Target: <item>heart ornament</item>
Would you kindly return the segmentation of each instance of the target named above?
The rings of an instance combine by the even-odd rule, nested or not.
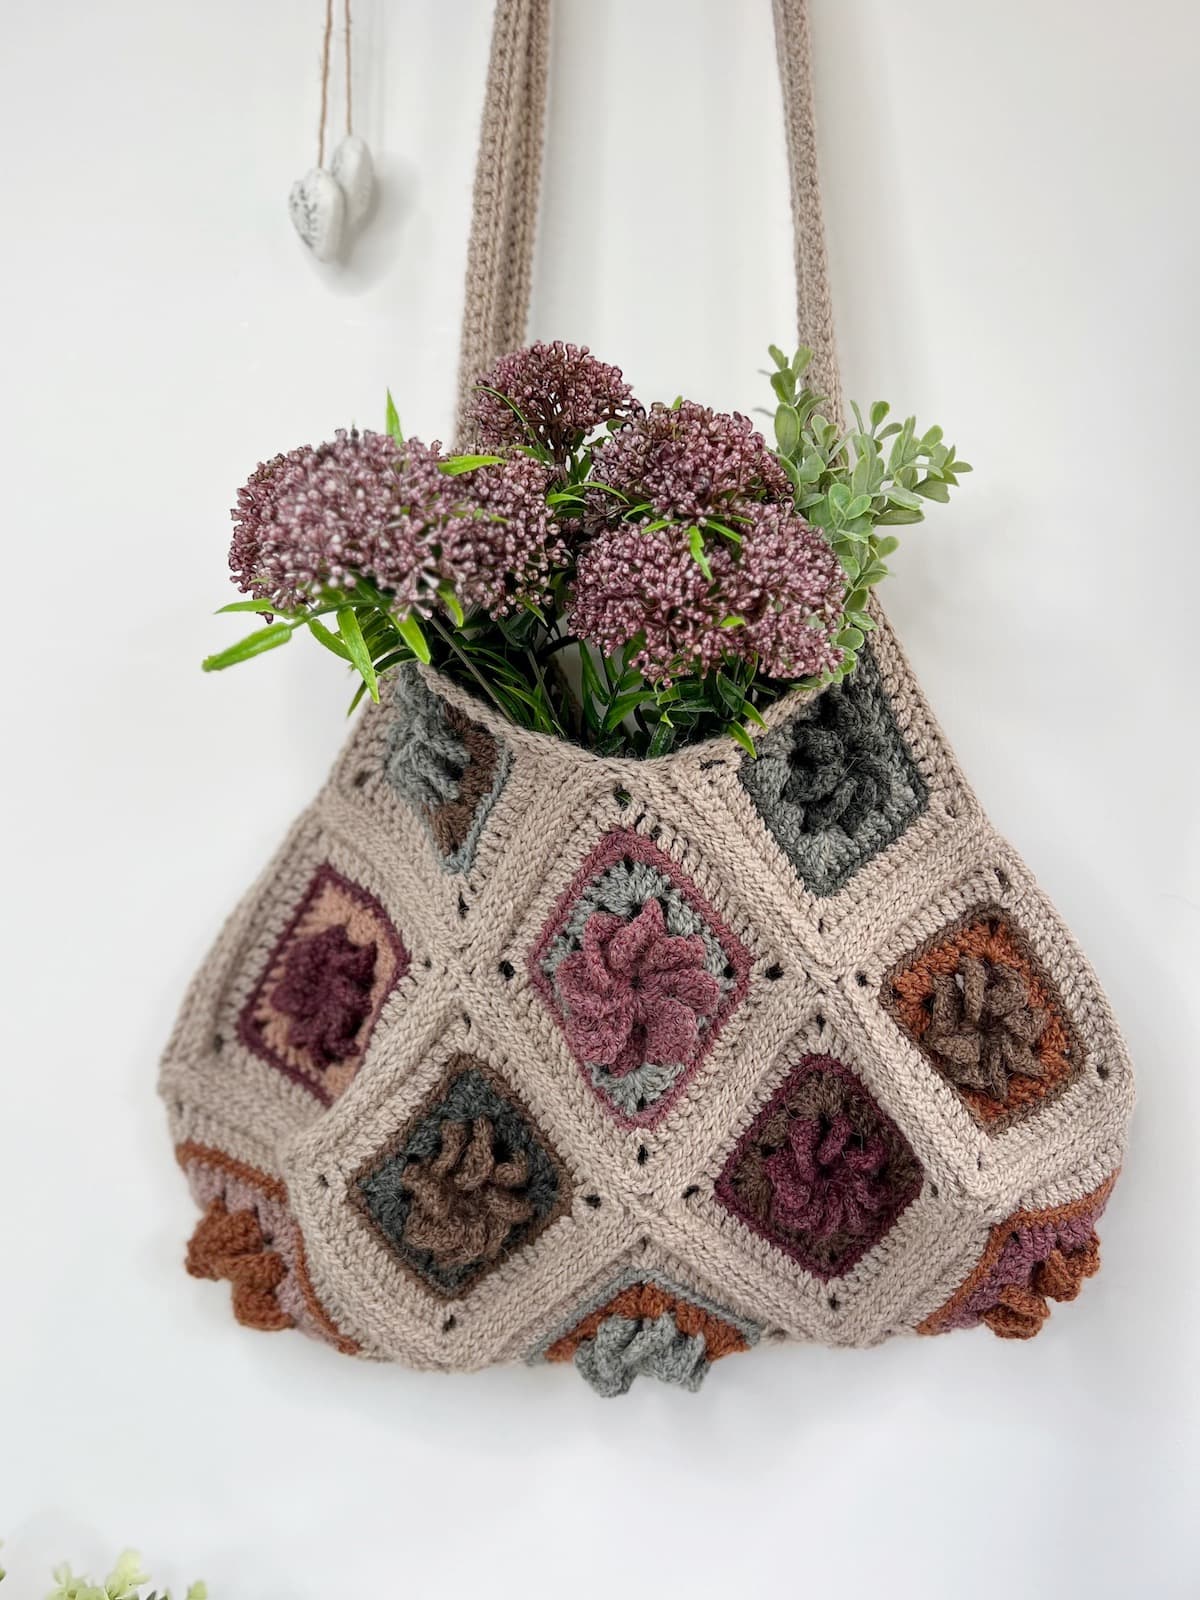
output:
[[[293,185],[289,197],[289,212],[297,233],[318,260],[325,262],[335,259],[340,252],[346,227],[347,198],[336,178],[323,167],[315,167]]]
[[[372,157],[365,141],[356,135],[349,134],[339,142],[333,153],[330,164],[330,172],[341,189],[345,199],[345,216],[348,227],[357,228],[365,218],[371,206],[375,185]]]

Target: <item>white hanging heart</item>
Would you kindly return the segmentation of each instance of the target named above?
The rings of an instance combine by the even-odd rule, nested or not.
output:
[[[314,168],[292,186],[289,198],[289,212],[297,232],[319,261],[331,261],[339,254],[345,229],[346,199],[342,189],[330,172],[322,168]]]
[[[374,191],[373,161],[368,146],[359,136],[347,135],[340,142],[332,154],[330,170],[345,196],[347,224],[356,228],[363,220],[369,210]]]

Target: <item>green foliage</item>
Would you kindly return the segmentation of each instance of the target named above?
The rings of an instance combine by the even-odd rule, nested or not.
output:
[[[813,353],[802,346],[790,359],[774,345],[769,350],[776,369],[768,375],[778,403],[775,413],[776,450],[794,485],[797,509],[828,538],[848,578],[843,624],[837,639],[846,656],[835,677],[846,677],[856,666],[856,653],[875,624],[866,610],[870,591],[889,574],[885,560],[898,546],[899,540],[879,529],[923,521],[925,501],[947,502],[961,475],[973,470],[944,439],[940,426],[919,432],[914,416],[891,422],[888,402],[875,401],[865,419],[857,404],[851,406],[856,426],[844,432],[823,413],[829,402],[803,381]]]
[[[171,1600],[168,1590],[146,1592],[144,1586],[152,1581],[143,1567],[140,1555],[135,1550],[126,1550],[120,1554],[103,1583],[97,1584],[87,1578],[75,1576],[68,1565],[62,1564],[53,1570],[54,1588],[46,1595],[46,1600]],[[208,1600],[208,1590],[203,1582],[194,1582],[187,1590],[185,1600]],[[0,1581],[5,1577],[4,1569],[0,1568]]]
[[[326,590],[304,608],[274,615],[263,601],[243,600],[221,607],[221,613],[258,613],[264,625],[201,664],[215,672],[277,648],[302,628],[351,670],[358,682],[350,710],[367,694],[378,702],[380,677],[405,661],[430,664],[483,697],[516,725],[580,743],[603,755],[655,758],[687,743],[724,733],[755,754],[754,729],[764,727],[762,710],[796,685],[771,680],[757,670],[757,662],[731,656],[716,671],[679,677],[668,685],[649,682],[629,664],[643,641],[635,637],[611,658],[562,631],[557,619],[566,611],[572,571],[565,569],[554,579],[553,604],[546,610],[526,602],[503,617],[465,609],[451,587],[443,583],[430,614],[395,613],[390,595],[362,577],[351,591]],[[790,357],[771,345],[776,452],[793,485],[796,509],[828,539],[846,575],[846,593],[838,639],[844,661],[826,678],[801,680],[800,687],[817,689],[854,671],[858,653],[875,624],[868,611],[870,591],[883,580],[899,541],[889,528],[923,521],[926,501],[944,503],[969,467],[935,426],[920,432],[913,417],[893,422],[887,402],[876,401],[865,416],[853,405],[854,426],[844,431],[826,415],[829,402],[804,381],[812,353],[803,347]],[[547,504],[576,548],[586,536],[585,513],[600,495],[617,495],[622,516],[641,519],[651,508],[631,503],[591,476],[592,448],[586,440],[565,460],[552,458],[528,430],[528,452],[555,468]],[[738,527],[709,518],[688,533],[691,556],[707,579],[713,578],[704,540],[709,533],[738,544]],[[464,474],[503,459],[492,455],[460,455],[442,464],[448,475]],[[400,419],[388,392],[386,432],[402,443]],[[722,623],[732,631],[745,623],[734,614]],[[521,412],[505,396],[497,395],[520,418]]]
[[[373,700],[379,701],[378,675],[403,661],[417,659],[428,662],[430,656],[417,618],[395,616],[388,596],[362,578],[351,593],[327,589],[315,605],[272,615],[264,602],[245,601],[223,606],[217,614],[253,611],[271,620],[227,649],[205,658],[201,665],[204,671],[220,671],[288,642],[298,629],[304,628],[329,651],[354,669]],[[338,625],[334,631],[319,619],[332,615]]]

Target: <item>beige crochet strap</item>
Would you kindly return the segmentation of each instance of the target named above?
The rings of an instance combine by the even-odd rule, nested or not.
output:
[[[799,340],[813,349],[812,385],[830,398],[832,416],[842,416],[841,388],[837,360],[820,187],[812,83],[812,59],[807,0],[773,0],[775,36],[784,108],[794,236]]]
[[[547,90],[550,0],[497,0],[474,186],[473,209],[468,250],[465,306],[460,359],[457,439],[466,438],[465,422],[473,384],[498,356],[520,346],[524,341],[530,294]]]
[[[469,245],[459,385],[458,439],[464,439],[471,390],[479,374],[501,355],[523,343],[530,295],[547,87],[550,0],[497,0],[485,95]],[[812,96],[810,38],[806,0],[773,0],[774,27],[784,107],[795,241],[798,324],[801,341],[813,348],[813,382],[830,397],[834,416],[842,414],[824,236]]]

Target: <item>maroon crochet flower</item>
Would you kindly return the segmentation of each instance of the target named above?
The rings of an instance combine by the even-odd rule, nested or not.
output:
[[[705,944],[699,936],[672,936],[666,931],[661,903],[650,898],[631,922],[606,912],[594,912],[584,926],[582,949],[564,958],[557,968],[556,983],[569,1011],[564,1024],[569,1044],[583,1062],[606,1067],[615,1076],[622,1076],[644,1064],[670,1065],[691,1063],[700,1048],[700,1019],[713,1016],[719,1007],[720,987],[705,967]]]
[[[283,975],[271,995],[271,1004],[291,1020],[288,1038],[291,1047],[308,1050],[323,1063],[345,1060],[356,1052],[358,1032],[370,1011],[377,955],[375,943],[356,945],[342,926],[333,926],[295,943],[287,953]]]
[[[819,1117],[798,1118],[789,1123],[786,1146],[776,1151],[764,1165],[773,1187],[771,1218],[776,1225],[824,1238],[837,1234],[869,1235],[889,1197],[880,1176],[888,1154],[879,1134],[858,1135],[849,1116],[841,1111],[830,1120]]]

